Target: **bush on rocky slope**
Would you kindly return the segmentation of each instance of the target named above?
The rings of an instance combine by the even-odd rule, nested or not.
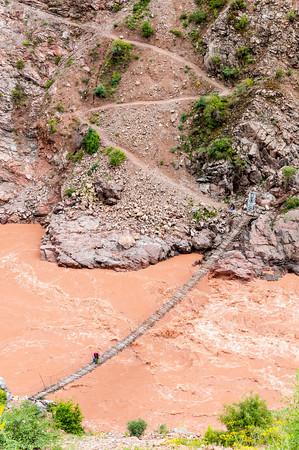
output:
[[[86,134],[83,139],[82,143],[82,147],[86,153],[90,154],[91,155],[97,152],[100,146],[100,142],[101,142],[99,134],[92,128],[89,128]]]
[[[54,423],[56,427],[68,433],[72,434],[79,435],[83,434],[83,430],[82,423],[83,417],[80,409],[78,404],[74,404],[70,401],[61,401],[51,408]]]
[[[10,450],[16,449],[21,450],[34,450],[38,448],[43,449],[48,448],[57,441],[57,435],[54,431],[53,425],[41,411],[36,406],[29,402],[23,402],[20,406],[16,406],[9,410],[5,411],[0,420],[0,448]]]

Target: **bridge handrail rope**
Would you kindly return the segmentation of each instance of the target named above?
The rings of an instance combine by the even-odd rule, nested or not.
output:
[[[222,242],[195,273],[191,277],[187,282],[177,289],[170,299],[163,304],[134,330],[123,339],[119,341],[109,349],[100,355],[98,363],[90,362],[75,372],[59,380],[58,382],[47,387],[29,397],[30,400],[38,400],[43,398],[47,395],[62,389],[67,385],[73,382],[96,369],[100,366],[132,344],[135,340],[143,335],[161,319],[173,308],[185,298],[186,296],[194,287],[209,271],[225,250],[233,241],[247,224],[252,220],[254,216],[246,213],[245,212],[235,224],[233,230],[226,234]]]

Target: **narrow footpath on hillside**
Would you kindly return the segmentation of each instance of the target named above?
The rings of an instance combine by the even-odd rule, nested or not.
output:
[[[196,74],[203,80],[217,90],[222,95],[228,95],[232,92],[229,88],[219,81],[214,78],[209,76],[206,71],[198,67],[196,64],[173,52],[168,50],[146,42],[125,38],[124,40],[139,48],[149,49],[161,55],[165,56],[193,69]],[[13,4],[14,4],[37,14],[38,13],[41,19],[51,19],[59,23],[63,23],[70,26],[79,28],[88,32],[92,31],[94,36],[111,39],[111,40],[120,39],[120,35],[111,32],[113,29],[113,24],[111,24],[106,27],[96,22],[90,21],[83,24],[70,20],[49,12],[21,3],[17,0],[13,0]]]

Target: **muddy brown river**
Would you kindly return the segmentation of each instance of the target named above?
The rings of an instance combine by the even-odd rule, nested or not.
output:
[[[299,319],[299,283],[296,275],[288,275],[276,282],[256,281],[245,283],[233,280],[204,279],[183,302],[147,334],[107,364],[56,394],[56,398],[71,398],[80,403],[85,417],[85,424],[96,431],[124,430],[128,419],[143,417],[152,428],[163,422],[170,427],[184,427],[197,432],[209,423],[214,424],[224,402],[234,401],[250,392],[259,392],[273,408],[279,406],[292,389],[295,372],[299,365],[298,327]],[[43,231],[39,225],[13,225],[0,225],[0,312],[1,316],[0,343],[0,376],[4,377],[13,393],[22,396],[30,394],[66,375],[88,362],[94,350],[104,351],[129,332],[167,299],[173,291],[188,279],[196,268],[192,265],[199,255],[182,255],[137,272],[119,273],[106,270],[81,270],[62,268],[50,263],[41,261],[39,257],[39,244]]]

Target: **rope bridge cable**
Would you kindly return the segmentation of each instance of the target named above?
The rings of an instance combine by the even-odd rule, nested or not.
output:
[[[199,269],[192,275],[190,279],[179,288],[175,292],[170,299],[161,306],[134,330],[123,339],[119,341],[109,349],[100,355],[99,359],[97,364],[92,362],[87,364],[71,374],[61,379],[56,383],[46,387],[38,392],[30,396],[28,400],[38,400],[43,398],[47,395],[62,389],[67,385],[83,377],[108,361],[133,343],[137,339],[143,335],[161,319],[173,308],[185,298],[186,296],[194,287],[210,270],[215,263],[221,256],[226,249],[239,234],[244,227],[255,217],[245,213],[234,225],[233,230],[226,234],[222,242],[212,254],[207,259]]]

